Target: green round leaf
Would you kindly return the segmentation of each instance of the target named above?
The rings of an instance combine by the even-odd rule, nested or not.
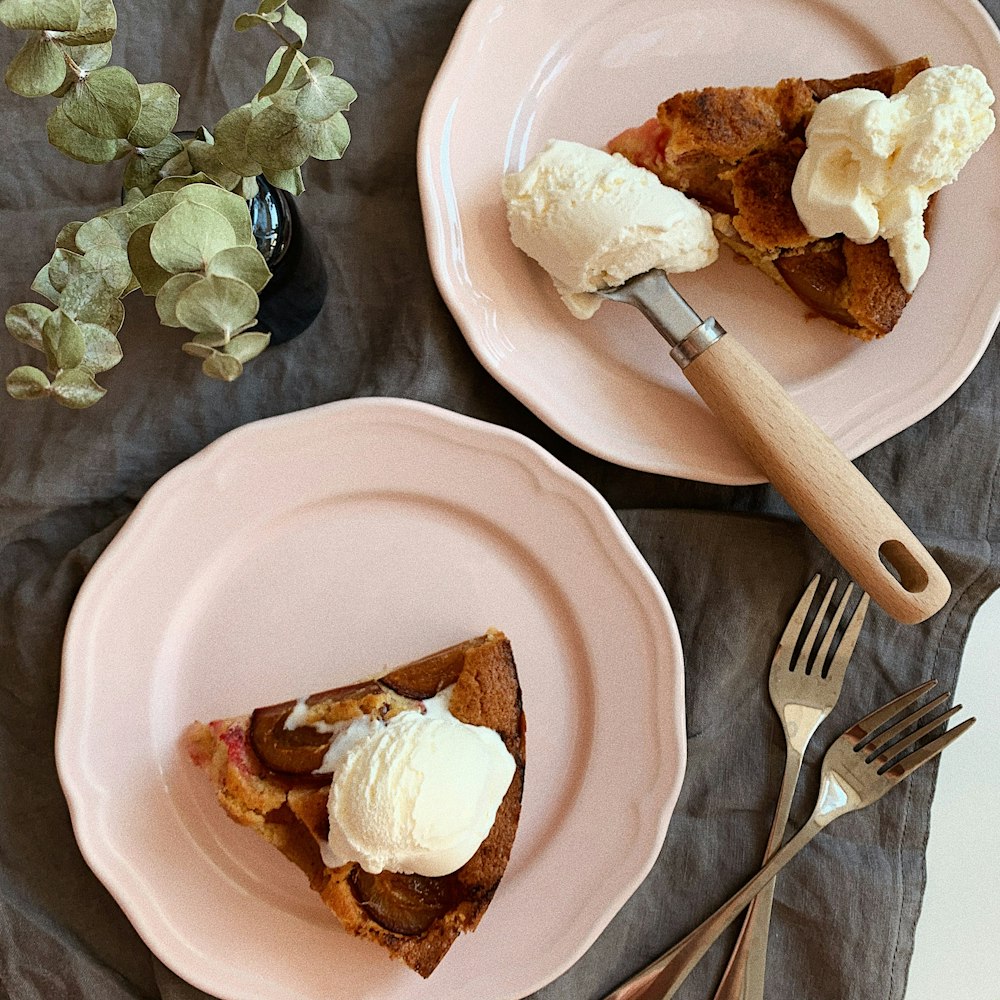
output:
[[[139,200],[129,207],[128,214],[129,226],[133,233],[141,226],[154,223],[165,214],[173,205],[175,201],[174,193],[165,192],[150,195]]]
[[[225,217],[212,209],[189,201],[176,203],[155,225],[150,240],[150,249],[155,260],[164,268],[174,274],[187,271],[203,271],[209,262],[220,250],[237,244],[237,239],[232,227]]]
[[[299,67],[307,64],[307,59],[300,51],[300,43],[296,43],[290,46],[281,46],[273,55],[268,65],[265,76],[265,83],[256,96],[258,100],[267,98],[280,90],[285,84],[290,74]]]
[[[257,13],[263,15],[270,14],[284,6],[287,0],[261,0],[258,6]]]
[[[148,195],[162,178],[167,164],[184,151],[182,141],[170,132],[161,141],[154,146],[133,151],[126,166],[122,184],[128,189],[137,188]]]
[[[66,116],[63,105],[59,103],[48,117],[47,124],[48,141],[55,147],[71,157],[84,163],[95,164],[107,163],[115,159],[119,153],[121,144],[118,140],[97,138],[73,124]]]
[[[161,322],[166,326],[179,328],[185,325],[177,316],[176,309],[180,296],[195,285],[209,279],[203,278],[200,274],[190,273],[182,273],[171,277],[162,286],[156,294],[156,309]]]
[[[265,350],[270,341],[270,333],[252,331],[237,335],[231,339],[224,349],[224,353],[237,358],[244,364],[256,357]]]
[[[82,254],[56,248],[50,260],[48,275],[50,281],[54,288],[61,293],[69,282],[70,278],[83,272],[83,258]]]
[[[124,305],[121,300],[116,298],[113,302],[111,310],[108,316],[100,325],[106,329],[112,334],[117,336],[124,322],[125,310]]]
[[[319,77],[330,76],[334,70],[334,65],[332,61],[324,57],[309,57],[304,65],[299,67],[291,83],[291,88],[296,89],[301,87],[311,80]]]
[[[126,249],[120,245],[112,247],[100,247],[88,252],[84,259],[85,272],[101,279],[115,296],[123,294],[134,279]]]
[[[220,332],[230,336],[245,329],[255,321],[259,303],[257,294],[249,285],[234,278],[210,276],[185,290],[179,297],[176,306],[176,316],[182,325],[196,333],[213,333]]]
[[[183,352],[198,358],[205,359],[215,353],[213,348],[193,342],[188,342],[183,344],[181,348]]]
[[[175,196],[177,205],[187,202],[210,209],[222,216],[228,221],[234,233],[237,246],[250,247],[255,245],[249,209],[245,200],[238,195],[211,184],[198,184],[187,186],[177,192]]]
[[[281,15],[264,15],[249,13],[243,13],[236,18],[234,22],[234,29],[238,32],[243,32],[251,29],[259,25],[266,25],[270,23],[275,23],[281,20]]]
[[[217,155],[228,168],[245,177],[252,177],[262,172],[262,166],[249,155],[247,148],[247,133],[253,114],[249,105],[243,105],[227,113],[217,124],[215,130],[215,147]]]
[[[247,245],[224,249],[214,256],[209,263],[207,271],[208,276],[228,277],[237,279],[247,284],[259,293],[272,277],[265,260],[256,247]]]
[[[228,382],[233,381],[241,375],[243,370],[242,363],[235,357],[215,351],[203,361],[202,370],[209,377]]]
[[[66,63],[61,50],[55,43],[42,34],[31,35],[13,58],[5,74],[5,81],[9,89],[20,96],[31,98],[45,96],[51,94],[61,86],[66,74]]]
[[[60,294],[60,309],[78,322],[104,323],[110,314],[119,294],[106,284],[100,274],[85,271],[78,275],[74,275]]]
[[[155,295],[171,278],[171,273],[156,263],[149,249],[149,238],[153,231],[153,223],[149,222],[142,226],[139,226],[128,241],[128,261],[133,273],[138,279],[143,295]]]
[[[214,349],[224,347],[228,341],[228,337],[226,333],[222,332],[212,332],[210,333],[199,333],[194,335],[191,342],[200,348]]]
[[[95,324],[81,324],[80,327],[84,335],[86,345],[84,355],[80,363],[79,368],[93,375],[111,369],[121,361],[123,356],[121,346],[117,338],[108,330],[102,326]]]
[[[107,247],[122,249],[123,243],[115,230],[106,218],[99,216],[83,224],[76,232],[76,244],[79,251],[85,253],[91,250]]]
[[[38,272],[30,287],[34,291],[41,295],[49,301],[56,305],[59,305],[60,294],[58,290],[52,285],[49,274],[49,264],[47,263]]]
[[[51,393],[61,404],[70,408],[79,409],[88,407],[99,401],[105,395],[106,390],[98,384],[88,371],[79,368],[62,372],[56,377],[52,384]]]
[[[350,84],[338,77],[325,76],[309,80],[300,87],[283,91],[275,97],[275,104],[295,112],[306,122],[320,122],[328,119],[338,112],[346,110],[357,97],[357,93]]]
[[[109,41],[101,44],[83,45],[76,45],[70,52],[77,69],[87,74],[106,65],[110,60],[112,53],[112,47]],[[61,85],[53,94],[57,97],[62,97],[70,91],[77,81],[77,73],[66,64],[64,80]],[[64,35],[57,38],[65,44],[70,44],[63,41]]]
[[[6,379],[6,387],[9,394],[16,399],[22,400],[40,398],[49,395],[50,381],[47,375],[39,369],[33,366],[20,366],[9,373]]]
[[[110,43],[116,31],[117,25],[117,14],[112,0],[82,0],[79,21],[75,29],[58,33],[55,39],[61,44],[77,48],[87,46],[101,45]],[[82,65],[74,52],[73,60]]]
[[[0,22],[14,30],[73,30],[78,27],[81,16],[81,0],[4,0],[0,5]]]
[[[295,196],[301,195],[304,190],[304,183],[301,166],[293,170],[273,171],[266,171],[264,175],[267,181],[273,186],[286,191]]]
[[[138,148],[153,147],[162,142],[171,131],[177,120],[179,101],[179,93],[172,87],[164,83],[139,84],[140,102],[140,111],[138,119],[127,136],[129,143]]]
[[[63,101],[62,107],[67,118],[80,129],[96,137],[104,139],[126,139],[139,119],[142,102],[138,83],[132,75],[122,67],[107,66],[91,74],[73,88]]]
[[[287,1],[282,10],[281,23],[296,35],[301,43],[305,44],[307,37],[307,23],[305,19],[291,8]]]
[[[166,176],[156,184],[152,193],[175,192],[190,184],[209,183],[214,183],[211,177],[201,172],[185,176]]]
[[[69,222],[62,228],[57,236],[55,243],[56,248],[68,250],[72,252],[79,252],[75,237],[78,230],[82,227],[83,223],[79,222]]]
[[[261,110],[250,122],[247,135],[247,149],[265,170],[290,170],[300,166],[309,156],[313,141],[309,125],[294,111],[272,105]]]
[[[40,351],[45,351],[43,340],[42,330],[45,323],[52,314],[52,310],[42,305],[35,303],[20,303],[10,307],[7,311],[5,317],[5,324],[11,335],[20,342]]]
[[[314,124],[312,128],[310,155],[318,160],[335,160],[341,157],[349,144],[351,136],[349,126],[346,119],[342,113],[337,113],[327,120]]]
[[[83,358],[87,346],[80,326],[69,316],[60,309],[52,313],[46,320],[42,329],[43,343],[52,368],[56,369],[73,368],[77,367]]]

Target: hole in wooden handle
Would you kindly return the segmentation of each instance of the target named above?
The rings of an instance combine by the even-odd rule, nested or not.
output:
[[[917,594],[925,590],[929,582],[929,578],[926,570],[912,554],[903,542],[896,540],[887,540],[879,547],[879,555],[882,562],[886,567],[896,578],[907,592]]]

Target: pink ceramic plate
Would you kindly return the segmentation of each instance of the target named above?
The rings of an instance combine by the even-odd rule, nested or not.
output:
[[[716,483],[760,483],[761,478],[685,382],[658,336],[637,312],[621,304],[606,304],[591,322],[573,320],[554,292],[547,276],[510,244],[499,186],[501,174],[521,167],[552,137],[601,146],[620,130],[653,115],[659,102],[676,91],[710,85],[771,84],[785,76],[834,77],[927,54],[937,63],[974,63],[1000,91],[1000,33],[977,0],[687,0],[682,4],[651,0],[472,0],[426,105],[419,138],[419,177],[432,266],[441,291],[478,358],[496,378],[557,431],[582,448],[625,466]],[[767,365],[795,399],[853,458],[928,414],[960,385],[981,355],[1000,318],[1000,137],[994,136],[936,202],[932,262],[896,331],[879,344],[861,345],[820,319],[808,319],[804,305],[723,249],[718,264],[675,282],[696,310],[717,319]]]
[[[578,958],[644,877],[658,854],[682,778],[685,748],[681,649],[673,617],[660,587],[610,508],[590,486],[529,441],[514,433],[421,403],[371,399],[336,403],[247,426],[229,434],[157,482],[88,576],[73,611],[66,635],[56,757],[81,851],[155,953],[187,981],[226,1000],[515,1000],[547,983]],[[483,631],[494,624],[513,640],[528,721],[528,762],[521,824],[505,878],[477,933],[460,939],[427,982],[371,945],[346,935],[290,862],[223,814],[204,776],[181,754],[177,743],[185,725],[375,675],[389,666]]]

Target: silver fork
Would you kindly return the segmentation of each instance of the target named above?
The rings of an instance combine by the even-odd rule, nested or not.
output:
[[[869,603],[868,594],[863,594],[828,665],[827,660],[834,638],[852,595],[853,585],[849,584],[817,650],[816,642],[837,585],[836,581],[830,583],[796,659],[793,655],[820,582],[818,574],[810,582],[793,612],[781,637],[772,661],[769,680],[770,697],[784,730],[786,758],[783,780],[763,860],[767,861],[781,845],[806,748],[818,727],[836,705],[847,668],[863,624]],[[763,1000],[769,926],[774,887],[771,881],[756,897],[750,905],[734,949],[715,995],[715,1000]]]
[[[644,1000],[669,1000],[725,928],[801,849],[836,818],[874,803],[898,783],[932,759],[970,727],[976,719],[969,718],[918,747],[920,741],[962,708],[958,705],[940,713],[911,732],[906,732],[949,698],[947,691],[904,716],[904,712],[937,683],[932,679],[889,702],[845,731],[828,750],[821,769],[820,791],[811,816],[801,829],[781,848],[747,884],[674,947],[609,994],[603,1000],[630,1000],[642,995]]]

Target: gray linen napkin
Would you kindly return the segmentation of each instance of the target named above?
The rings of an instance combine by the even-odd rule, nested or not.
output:
[[[758,866],[783,760],[782,738],[767,699],[766,670],[778,631],[810,575],[837,569],[772,490],[692,483],[623,470],[584,454],[552,434],[479,367],[434,288],[426,253],[415,176],[416,133],[421,106],[463,10],[463,0],[303,1],[313,50],[334,56],[338,70],[358,87],[353,144],[343,163],[311,167],[302,209],[328,263],[332,287],[323,314],[307,333],[256,361],[235,388],[209,383],[179,351],[180,332],[160,329],[148,301],[130,297],[123,366],[110,375],[107,400],[84,414],[0,398],[0,994],[20,1000],[193,1000],[202,996],[155,960],[78,854],[52,761],[61,639],[69,609],[83,577],[151,483],[228,429],[256,419],[349,396],[396,395],[422,399],[514,428],[534,438],[601,489],[656,572],[676,612],[687,657],[688,773],[663,851],[651,875],[576,967],[536,995],[547,1000],[596,998],[684,934]],[[971,616],[1000,580],[1000,559],[992,546],[1000,525],[994,497],[1000,447],[1000,348],[993,344],[966,384],[933,415],[861,458],[858,464],[934,552],[956,586],[948,609],[921,627],[901,627],[876,610],[870,615],[841,706],[819,733],[824,746],[847,722],[928,675],[953,685]],[[776,1000],[901,1000],[924,883],[924,850],[935,772],[932,766],[870,810],[841,820],[786,871],[776,893],[768,993]],[[230,25],[243,5],[177,0],[169,5],[122,5],[114,59],[146,80],[166,80],[183,92],[181,128],[213,121],[256,89],[267,43],[232,36]],[[30,102],[2,93],[0,127],[5,171],[0,196],[0,307],[21,300],[61,225],[117,198],[116,172],[74,164],[46,145],[44,101]],[[733,934],[714,948],[679,996],[709,997]],[[792,819],[804,819],[815,789],[819,745],[810,754]],[[11,339],[0,350],[6,369],[30,359]],[[18,43],[3,32],[0,57],[6,65]]]

